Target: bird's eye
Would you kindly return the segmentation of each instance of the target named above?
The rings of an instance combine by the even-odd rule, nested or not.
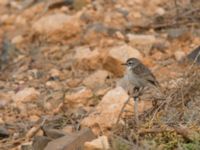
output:
[[[129,62],[128,65],[131,65],[133,63]]]

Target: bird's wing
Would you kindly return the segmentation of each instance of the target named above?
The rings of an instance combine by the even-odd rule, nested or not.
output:
[[[152,84],[159,87],[159,83],[158,82],[153,74],[146,76],[146,80]]]
[[[145,65],[141,64],[137,65],[135,68],[134,66],[133,72],[140,77],[146,80],[150,83],[156,86],[159,86],[159,84],[155,77],[152,73]]]

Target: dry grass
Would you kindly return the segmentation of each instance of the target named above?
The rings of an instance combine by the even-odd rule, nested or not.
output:
[[[124,120],[125,124],[121,125],[117,125],[113,130],[115,144],[116,146],[116,140],[122,145],[130,147],[134,147],[135,145],[139,144],[140,149],[152,149],[161,147],[161,149],[195,149],[200,143],[197,137],[200,136],[199,132],[200,118],[200,101],[199,103],[200,95],[200,68],[197,66],[190,66],[180,77],[176,79],[176,83],[172,88],[168,89],[164,89],[164,96],[163,100],[158,101],[158,104],[150,111],[144,114],[140,115],[140,124],[137,128],[135,122],[131,119],[125,118]]]

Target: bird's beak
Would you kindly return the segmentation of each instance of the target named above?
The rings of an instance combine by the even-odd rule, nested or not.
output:
[[[120,65],[127,65],[127,63],[123,63]]]

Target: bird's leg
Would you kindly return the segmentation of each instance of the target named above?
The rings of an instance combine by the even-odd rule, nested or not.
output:
[[[133,98],[134,100],[134,113],[136,125],[137,127],[139,123],[139,120],[138,115],[139,117],[138,112],[138,104],[139,96],[141,92],[142,89],[138,88],[140,87],[135,87],[134,90]]]
[[[134,96],[134,113],[136,125],[137,127],[139,123],[138,112],[138,98],[139,100],[138,96],[136,96],[138,97]]]
[[[143,89],[144,88],[135,87],[134,90],[133,98],[134,100],[134,112],[136,127],[136,146],[138,150],[139,139],[139,135],[137,130],[138,130],[139,125],[139,121],[138,106],[139,97],[141,93],[141,92]]]

